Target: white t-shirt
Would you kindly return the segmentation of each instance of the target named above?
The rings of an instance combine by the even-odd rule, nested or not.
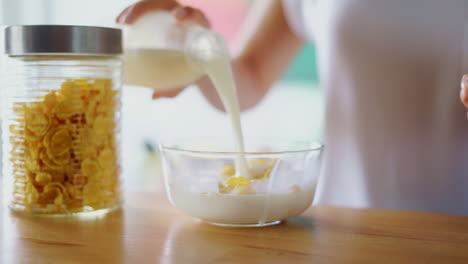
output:
[[[326,96],[325,152],[323,172],[319,180],[315,204],[329,204],[354,207],[378,207],[460,214],[468,215],[468,122],[466,118],[466,111],[458,99],[462,73],[468,73],[468,0],[284,0],[284,9],[291,27],[295,32],[316,45],[321,86]]]

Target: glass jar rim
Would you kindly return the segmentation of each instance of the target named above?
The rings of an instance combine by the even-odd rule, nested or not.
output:
[[[324,148],[324,144],[320,142],[311,140],[279,140],[262,140],[259,142],[265,143],[272,142],[285,142],[293,144],[301,144],[306,147],[299,147],[292,149],[288,150],[276,151],[246,151],[242,152],[232,151],[226,151],[204,150],[196,149],[188,147],[179,146],[179,144],[169,143],[159,143],[159,148],[164,151],[176,152],[190,154],[198,154],[221,155],[246,155],[253,156],[272,155],[291,154],[295,153],[318,152],[322,151]],[[182,141],[184,143],[188,141]],[[188,142],[194,142],[193,140]]]

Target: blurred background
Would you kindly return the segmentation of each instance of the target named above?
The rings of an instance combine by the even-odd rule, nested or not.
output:
[[[134,188],[152,190],[161,188],[159,156],[157,150],[157,144],[169,137],[192,138],[217,135],[227,137],[231,135],[229,122],[224,113],[219,112],[210,106],[195,87],[188,89],[175,99],[151,100],[151,90],[145,88],[125,86],[123,90],[122,153],[123,176],[126,189]],[[323,109],[322,98],[317,75],[314,46],[306,44],[291,64],[288,70],[263,101],[258,106],[242,114],[242,122],[246,136],[293,139],[321,140]],[[117,26],[114,22],[116,16],[127,6],[137,1],[125,0],[0,0],[0,25],[29,24],[64,24],[106,26]],[[182,3],[202,9],[212,23],[214,30],[223,34],[228,41],[233,41],[254,0],[181,0]],[[0,38],[2,54],[0,58],[0,67],[4,67],[8,59],[3,54],[3,26]]]

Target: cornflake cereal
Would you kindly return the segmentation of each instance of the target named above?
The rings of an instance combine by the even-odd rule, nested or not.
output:
[[[225,177],[227,177],[226,179],[218,184],[218,192],[221,194],[226,194],[230,193],[239,194],[253,194],[252,190],[250,189],[250,185],[255,182],[266,180],[270,177],[271,172],[277,161],[277,159],[256,159],[248,162],[249,168],[249,177],[247,178],[240,175],[236,175],[236,170],[234,164],[225,164],[220,170],[220,174]]]
[[[13,124],[9,127],[10,133],[12,171],[14,180],[13,201],[15,209],[36,213],[45,213],[56,214],[87,211],[116,207],[120,202],[119,166],[117,162],[116,129],[116,115],[118,103],[118,91],[112,89],[112,82],[108,79],[76,79],[63,82],[59,90],[49,91],[45,96],[38,98],[36,102],[16,102],[13,107],[15,117]]]

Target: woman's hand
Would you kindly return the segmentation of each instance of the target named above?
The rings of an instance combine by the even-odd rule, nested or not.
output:
[[[206,27],[210,26],[209,22],[202,12],[198,9],[181,5],[177,2],[173,0],[142,0],[129,6],[120,13],[116,20],[119,24],[131,24],[138,20],[138,18],[151,11],[162,10],[170,11],[178,21],[190,21]],[[153,99],[164,97],[175,97],[186,87],[182,87],[164,91],[153,92]]]
[[[142,0],[129,6],[120,13],[116,20],[118,23],[125,24],[132,24],[139,18],[148,12],[152,11],[161,10],[171,11],[176,19],[180,21],[191,21],[197,23],[206,27],[210,26],[209,22],[202,12],[198,9],[186,6],[182,6],[173,0]]]
[[[467,112],[468,110],[468,74],[465,74],[462,79],[461,85],[460,98],[462,102],[467,109]],[[468,112],[467,113],[467,119],[468,117]]]

